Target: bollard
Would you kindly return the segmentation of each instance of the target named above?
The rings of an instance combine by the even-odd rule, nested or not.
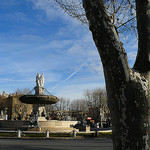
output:
[[[46,130],[46,137],[49,138],[49,130]]]
[[[73,133],[73,137],[76,137],[76,130],[74,128]]]
[[[99,137],[99,134],[97,130],[96,129],[95,136],[95,137]]]
[[[21,135],[21,130],[18,130],[17,134],[17,138],[18,136],[20,139]]]

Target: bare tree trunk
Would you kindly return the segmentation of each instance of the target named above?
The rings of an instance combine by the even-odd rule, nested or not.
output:
[[[89,22],[89,27],[92,33],[94,40],[102,61],[103,65],[104,72],[107,92],[113,127],[113,144],[114,150],[136,150],[149,149],[150,143],[148,136],[150,135],[149,131],[149,127],[150,122],[149,115],[150,98],[149,94],[150,74],[150,54],[149,50],[150,48],[148,43],[150,38],[149,37],[150,27],[149,23],[149,6],[150,0],[137,0],[137,20],[139,20],[138,24],[139,42],[139,47],[138,54],[136,62],[134,66],[134,70],[131,70],[128,65],[127,56],[122,44],[119,38],[116,30],[105,10],[104,4],[103,0],[83,0],[83,6],[85,10],[87,18]],[[144,26],[144,21],[140,24],[144,13],[144,19],[148,19],[148,20]],[[143,39],[142,35],[146,36],[146,39]],[[144,27],[144,29],[144,33],[141,32]],[[146,11],[145,13],[140,11]]]

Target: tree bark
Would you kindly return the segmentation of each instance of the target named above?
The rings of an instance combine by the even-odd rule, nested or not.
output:
[[[92,32],[93,38],[99,53],[102,61],[105,78],[107,94],[108,96],[108,102],[111,113],[111,117],[113,126],[113,146],[114,150],[136,150],[149,149],[150,144],[149,137],[149,112],[149,105],[149,82],[150,84],[149,76],[150,69],[149,62],[149,52],[148,45],[149,39],[145,40],[142,40],[142,34],[140,30],[143,28],[143,23],[138,27],[139,37],[139,46],[138,55],[134,66],[134,70],[130,70],[129,66],[126,53],[120,40],[116,30],[105,10],[104,4],[103,0],[83,0],[83,6],[85,10],[87,18],[89,22],[89,28]],[[146,3],[141,0],[137,0],[137,9],[141,8],[139,3],[143,3],[145,5],[149,5],[149,3]],[[147,43],[147,49],[143,48],[143,51],[141,48],[143,44],[143,46]],[[145,30],[145,35],[149,34],[148,30]],[[138,15],[144,14],[140,12],[136,14]],[[142,16],[138,17],[142,20]],[[144,63],[144,68],[141,67]],[[150,27],[149,25],[147,29]]]
[[[139,38],[138,43],[138,52],[136,60],[134,65],[134,69],[135,69],[142,73],[148,72],[150,68],[150,36],[150,0],[136,0],[136,6],[137,20],[138,38]]]

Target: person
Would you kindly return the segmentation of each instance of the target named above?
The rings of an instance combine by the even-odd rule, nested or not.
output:
[[[38,86],[39,88],[40,84],[40,75],[41,74],[37,73],[36,80],[36,86]]]
[[[40,77],[40,86],[43,87],[44,87],[44,73],[42,73],[42,75]]]
[[[44,87],[44,74],[43,72],[41,76],[38,72],[37,74],[36,79],[36,86],[39,87]]]

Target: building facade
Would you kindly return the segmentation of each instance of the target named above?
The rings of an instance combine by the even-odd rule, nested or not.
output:
[[[30,117],[33,109],[33,105],[31,104],[27,104],[23,103],[19,100],[20,96],[23,96],[21,95],[18,95],[14,96],[8,96],[7,98],[5,97],[1,97],[0,100],[0,106],[1,118],[9,120],[29,120]]]

